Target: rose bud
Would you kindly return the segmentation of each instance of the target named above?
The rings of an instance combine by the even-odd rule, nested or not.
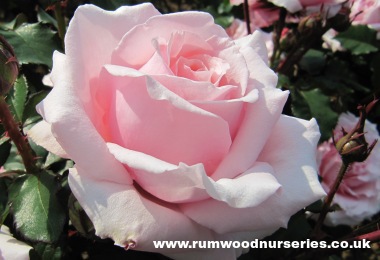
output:
[[[19,70],[18,63],[18,62],[15,56],[13,49],[7,41],[0,35],[0,94],[2,95],[6,94],[13,85],[17,78]]]
[[[365,135],[363,131],[366,118],[369,111],[370,111],[377,101],[378,100],[373,100],[369,105],[365,106],[359,106],[360,116],[359,120],[355,127],[349,132],[347,133],[343,127],[342,129],[343,137],[338,140],[337,142],[333,139],[334,144],[342,158],[343,162],[347,164],[355,162],[362,162],[367,159],[373,148],[377,142],[377,139],[373,141],[371,145],[366,142]]]

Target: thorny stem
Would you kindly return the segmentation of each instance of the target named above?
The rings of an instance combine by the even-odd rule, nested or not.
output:
[[[329,212],[332,201],[336,193],[337,192],[346,172],[349,166],[349,164],[342,162],[338,175],[326,198],[325,198],[323,206],[314,229],[313,234],[317,238],[319,234],[324,221],[327,214]]]
[[[3,96],[0,96],[0,120],[9,136],[12,140],[16,146],[21,156],[27,173],[33,174],[38,172],[38,168],[35,164],[35,162],[32,150],[24,135],[20,131],[19,127],[9,109],[8,105],[5,100]]]
[[[248,34],[251,34],[252,32],[250,24],[250,20],[249,9],[248,0],[244,0],[244,13],[246,24]]]
[[[64,48],[64,39],[66,31],[66,26],[62,12],[61,1],[57,1],[55,4],[54,11],[55,17],[57,21],[58,28],[58,34],[60,38],[62,43],[62,47]]]

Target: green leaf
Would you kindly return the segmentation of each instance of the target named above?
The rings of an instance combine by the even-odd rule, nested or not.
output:
[[[25,175],[17,179],[10,188],[10,198],[12,205],[12,211],[14,214],[14,220],[16,229],[24,235],[28,240],[52,243],[57,242],[62,233],[66,218],[65,212],[59,202],[56,196],[59,186],[53,175],[47,172],[42,172],[37,175]]]
[[[50,24],[51,24],[56,28],[58,28],[57,21],[51,16],[40,7],[38,7],[37,17],[39,22]]]
[[[18,78],[10,92],[7,98],[8,99],[7,101],[10,106],[11,110],[14,114],[15,118],[18,122],[22,122],[24,110],[28,92],[28,85],[25,76],[22,76]]]
[[[17,15],[16,18],[11,21],[12,22],[4,23],[0,24],[0,28],[6,30],[13,30],[20,26],[21,24],[26,23],[28,19],[26,15],[22,13],[21,13]]]
[[[290,87],[291,97],[290,95],[291,101],[291,109],[294,116],[307,120],[311,120],[312,116],[309,105],[304,97],[301,93],[300,91],[293,87],[291,89]]]
[[[33,247],[35,248],[30,253],[30,260],[58,260],[62,259],[62,257],[63,253],[61,248],[59,247],[55,247],[49,244],[41,243],[39,243]]]
[[[9,141],[10,139],[6,137],[4,137],[0,139],[0,166],[4,166],[3,165],[6,161],[10,153],[11,147],[11,143]]]
[[[338,34],[335,38],[341,43],[343,47],[352,52],[352,54],[357,55],[367,54],[373,52],[375,52],[379,49],[375,46],[376,44],[376,31],[364,25],[355,25],[357,26],[352,26],[346,31]]]
[[[11,148],[10,153],[4,165],[4,169],[7,171],[25,171],[25,167],[22,160],[21,156],[19,154],[15,145],[12,145]]]
[[[5,211],[8,199],[8,191],[7,193],[8,187],[5,178],[0,178],[0,215],[3,215],[3,213],[7,213]]]
[[[300,62],[300,67],[311,75],[315,75],[320,73],[324,67],[326,62],[324,53],[321,51],[310,49],[302,58]]]
[[[305,99],[309,106],[311,114],[317,121],[321,132],[321,141],[327,140],[331,135],[332,130],[335,128],[337,122],[338,116],[336,112],[331,109],[330,105],[330,101],[329,97],[325,95],[318,89],[307,91],[302,91],[301,93]]]
[[[232,16],[219,16],[215,18],[215,23],[223,27],[224,28],[225,28],[229,27],[232,23],[234,19],[234,17]]]
[[[25,108],[23,116],[23,122],[24,122],[29,118],[37,116],[40,118],[40,116],[37,112],[36,109],[36,105],[42,101],[47,95],[50,92],[46,91],[41,91],[39,92],[31,94],[25,105]]]
[[[59,42],[56,38],[56,32],[52,31],[48,26],[45,26],[41,23],[35,23],[33,24],[24,24],[14,30],[0,31],[0,32],[8,41],[14,48],[17,58],[20,64],[26,64],[31,63],[40,64],[44,64],[50,67],[52,66],[52,57],[53,51],[60,48]]]

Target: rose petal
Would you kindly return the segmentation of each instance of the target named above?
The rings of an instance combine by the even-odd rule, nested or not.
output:
[[[172,36],[174,37],[181,36],[181,32],[186,32],[184,35],[192,35],[187,33],[187,32],[192,33],[201,39],[208,39],[215,35],[221,37],[228,37],[224,29],[220,26],[216,26],[211,15],[200,12],[186,12],[186,14],[180,13],[174,13],[161,16],[155,16],[149,19],[145,22],[131,30],[124,36],[119,45],[112,55],[112,64],[126,66],[138,69],[147,62],[156,51],[155,45],[151,43],[151,39],[158,39],[162,38],[167,40],[168,43]],[[203,44],[199,46],[200,42],[198,41],[186,42],[187,46],[195,51],[205,51],[205,47]],[[177,33],[173,36],[173,28],[175,28]],[[136,54],[136,50],[141,50],[137,56]],[[209,46],[207,50],[212,51],[212,50]],[[177,44],[177,39],[174,43]],[[182,44],[180,47],[183,48]]]
[[[134,241],[137,245],[134,249],[139,250],[166,253],[164,252],[177,252],[184,253],[188,250],[182,249],[162,249],[154,248],[152,241],[168,240],[172,241],[179,240],[193,241],[194,240],[213,240],[217,239],[214,233],[198,225],[189,219],[180,211],[176,205],[162,202],[155,200],[149,194],[141,195],[134,186],[108,181],[100,182],[90,177],[88,173],[83,174],[82,169],[70,169],[69,184],[75,196],[83,207],[95,226],[96,234],[102,238],[112,238],[117,245],[124,246],[130,241]]]
[[[228,123],[232,139],[234,140],[237,132],[241,124],[243,117],[245,114],[245,103],[253,103],[257,101],[258,97],[258,90],[253,90],[245,96],[241,98],[237,99],[232,99],[224,101],[192,101],[191,103],[198,107],[210,112],[221,117]]]
[[[32,247],[14,238],[10,233],[8,227],[7,227],[3,225],[1,226],[0,235],[0,259],[9,260],[13,260],[11,259],[18,260],[28,260],[29,258],[29,252],[32,248]]]
[[[148,155],[121,147],[115,144],[108,143],[108,147],[110,151],[115,157],[119,161],[124,164],[133,174],[135,180],[142,188],[156,197],[169,202],[190,202],[204,199],[209,197],[204,187],[203,178],[207,176],[204,170],[203,165],[199,164],[192,166],[188,166],[182,163],[178,166],[168,163]]]
[[[279,192],[281,186],[273,175],[273,169],[266,163],[257,162],[255,165],[239,176],[233,179],[221,179],[215,182],[205,182],[205,184],[207,191],[214,199],[225,202],[230,206],[236,208],[244,208],[258,206],[274,194]]]
[[[265,88],[258,90],[260,98],[254,103],[247,103],[245,115],[229,152],[211,177],[215,180],[222,178],[233,178],[244,172],[253,165],[270,135],[270,131],[267,129],[272,129],[276,123],[282,111],[283,106],[285,103],[289,92],[282,91],[278,89]]]
[[[51,130],[51,124],[47,123],[46,121],[42,120],[42,121],[36,124],[28,131],[27,132],[27,136],[33,140],[34,142],[43,147],[50,152],[64,158],[69,158],[68,156],[56,139],[53,134]]]
[[[236,97],[238,86],[228,85],[218,87],[214,85],[209,82],[204,82],[194,81],[184,78],[168,75],[153,75],[152,77],[159,82],[169,90],[173,92],[182,98],[190,102],[193,101],[204,101],[225,100],[229,100],[235,97],[239,99],[240,95]]]
[[[53,81],[60,83],[53,88],[50,93],[41,103],[37,105],[37,110],[51,126],[51,133],[58,139],[61,146],[70,158],[75,161],[77,165],[96,178],[101,179],[106,179],[110,178],[121,183],[132,183],[132,180],[126,171],[114,157],[110,154],[106,145],[103,139],[95,129],[93,124],[84,110],[82,104],[73,88],[77,83],[70,77],[71,73],[65,68],[69,67],[67,56],[59,53],[55,52],[53,57],[54,65],[52,72]],[[110,169],[113,169],[110,175]]]
[[[228,151],[231,144],[231,139],[227,123],[221,118],[194,106],[173,93],[150,77],[135,70],[119,66],[107,65],[100,78],[104,83],[100,84],[99,94],[101,97],[103,92],[114,93],[108,107],[103,107],[108,114],[108,125],[112,134],[112,139],[108,141],[129,149],[145,153],[170,163],[177,165],[181,162],[191,165],[203,163],[208,174],[212,172]],[[122,115],[117,111],[123,111]]]
[[[162,15],[149,3],[139,5],[119,7],[116,11],[106,11],[93,5],[83,5],[78,7],[67,31],[65,41],[65,52],[72,63],[64,70],[71,70],[76,73],[70,75],[78,75],[76,80],[85,79],[90,79],[98,75],[103,65],[110,62],[111,54],[118,44],[123,35],[137,25],[143,23],[149,18],[158,15]],[[78,82],[77,88],[88,89],[88,82]]]
[[[281,194],[275,193],[262,203],[256,207],[244,208],[232,208],[222,202],[210,199],[194,204],[191,203],[180,205],[185,214],[201,225],[210,228],[218,233],[225,233],[252,230],[258,231],[275,229],[281,227],[286,227],[289,217],[302,208],[321,198],[325,193],[319,183],[316,172],[315,151],[320,134],[315,120],[307,121],[289,117],[281,116],[279,120],[274,127],[270,137],[257,161],[264,161],[269,163],[274,169],[273,175],[282,186],[282,190]],[[291,204],[287,203],[292,200]],[[302,153],[298,152],[302,149]]]
[[[264,62],[268,65],[269,63],[268,55],[268,51],[265,43],[266,35],[264,32],[257,30],[251,34],[236,40],[235,41],[235,42],[239,47],[244,48],[251,48],[255,53],[259,55]]]
[[[108,143],[108,147],[113,155],[130,170],[135,180],[143,189],[156,197],[169,202],[183,203],[184,202],[193,202],[209,198],[209,195],[215,199],[225,202],[232,207],[250,207],[258,205],[279,190],[281,186],[271,174],[272,170],[268,164],[262,163],[257,163],[246,172],[234,179],[222,179],[215,182],[207,176],[202,165],[200,164],[189,166],[182,163],[178,166],[170,164],[148,155],[123,148],[115,144]]]

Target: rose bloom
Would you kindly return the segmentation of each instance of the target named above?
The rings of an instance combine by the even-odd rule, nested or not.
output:
[[[11,260],[24,260],[29,259],[29,252],[32,248],[32,247],[16,239],[10,234],[9,229],[9,228],[3,225],[2,224],[0,231],[0,259]]]
[[[356,225],[380,211],[380,147],[377,143],[368,158],[363,162],[352,163],[347,172],[333,200],[333,204],[339,204],[340,210],[327,214],[326,224],[331,225],[337,225],[341,224],[352,225]],[[322,178],[322,185],[326,192],[330,190],[336,178],[342,163],[341,158],[331,140],[321,144],[318,148],[318,160],[320,175]],[[358,118],[350,113],[340,115],[335,132],[335,141],[342,137],[341,131],[341,127],[348,131],[355,127]],[[364,130],[366,139],[368,143],[372,143],[376,139],[380,139],[375,125],[366,120]]]
[[[266,27],[270,26],[276,21],[279,19],[279,13],[280,9],[275,6],[273,6],[267,7],[268,3],[266,3],[260,0],[250,0],[248,1],[249,7],[250,21],[253,27],[258,28]],[[230,4],[233,5],[238,5],[242,4],[245,0],[230,0]]]
[[[322,11],[328,18],[335,16],[347,0],[279,0],[270,0],[266,1],[256,0],[249,0],[248,3],[249,5],[250,19],[253,24],[258,27],[266,27],[270,26],[279,19],[280,9],[278,8],[282,7],[285,8],[288,12],[292,14],[298,12],[302,12],[303,15],[309,15],[313,13],[318,13]],[[230,0],[231,5],[238,5],[242,4],[245,0]],[[287,21],[292,22],[298,22],[298,18],[294,17],[287,17]]]
[[[269,69],[265,45],[257,33],[234,41],[230,39],[223,28],[215,24],[211,15],[201,12],[185,12],[162,15],[150,4],[122,7],[113,12],[103,10],[91,5],[80,6],[71,21],[65,39],[65,54],[55,52],[51,77],[55,87],[37,108],[44,120],[28,132],[32,139],[52,152],[75,161],[75,167],[70,169],[69,182],[72,191],[92,221],[99,237],[113,239],[116,245],[137,250],[159,252],[173,258],[234,259],[243,252],[243,248],[215,249],[181,249],[155,248],[152,241],[167,240],[205,241],[226,240],[248,241],[269,235],[280,227],[286,227],[290,216],[302,208],[319,199],[325,194],[317,178],[315,152],[320,134],[315,120],[308,121],[280,115],[289,93],[276,88],[277,76]]]
[[[352,23],[355,25],[360,24],[367,25],[371,28],[377,31],[377,38],[380,39],[380,0],[351,0],[350,5],[352,5],[351,10],[350,17],[353,21]]]

